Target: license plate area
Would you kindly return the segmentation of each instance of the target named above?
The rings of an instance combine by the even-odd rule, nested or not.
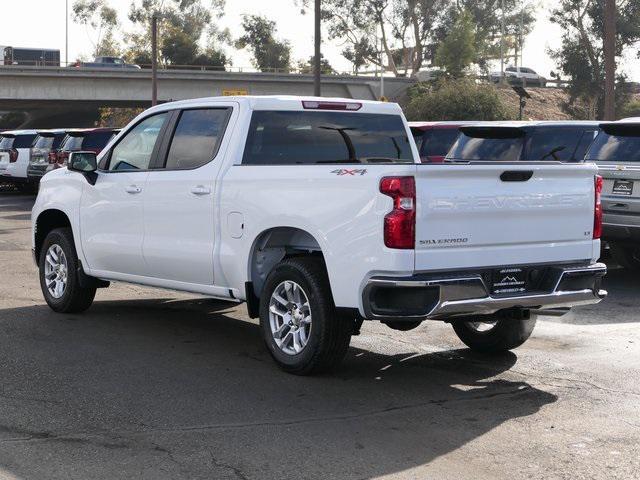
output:
[[[633,194],[634,185],[634,181],[630,180],[614,180],[614,182],[612,190],[612,194],[616,195],[629,196]]]
[[[525,293],[528,289],[528,269],[521,267],[505,267],[503,268],[492,270],[491,292],[493,295],[514,294]]]

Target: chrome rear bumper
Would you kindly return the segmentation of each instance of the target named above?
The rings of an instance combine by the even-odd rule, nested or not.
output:
[[[544,315],[544,310],[556,310],[581,305],[596,304],[603,300],[608,293],[600,288],[601,280],[606,273],[606,265],[598,263],[585,266],[553,266],[545,267],[545,279],[540,289],[522,294],[492,295],[482,274],[447,275],[441,277],[421,278],[421,276],[397,278],[389,277],[374,277],[370,279],[363,291],[363,307],[366,318],[381,320],[410,320],[425,319],[444,320],[455,317],[491,314],[501,310],[518,308],[532,310]]]

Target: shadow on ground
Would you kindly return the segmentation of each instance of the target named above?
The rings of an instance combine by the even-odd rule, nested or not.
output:
[[[495,378],[515,364],[517,358],[513,353],[493,358],[479,357],[461,349],[420,355],[414,351],[390,355],[351,348],[343,368],[337,374],[306,378],[291,376],[277,370],[263,347],[257,324],[229,317],[229,304],[203,300],[98,301],[85,315],[59,315],[40,305],[0,310],[0,366],[3,371],[0,398],[0,471],[24,479],[83,478],[371,478],[420,466],[463,446],[507,421],[534,414],[557,397],[523,382]]]

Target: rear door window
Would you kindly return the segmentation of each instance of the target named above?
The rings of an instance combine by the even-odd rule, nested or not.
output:
[[[525,159],[533,161],[543,160],[567,162],[575,161],[575,153],[585,128],[566,128],[536,128],[531,134],[528,143],[528,152]]]
[[[414,163],[409,139],[401,116],[393,115],[318,111],[254,111],[251,121],[242,164],[253,165],[289,165],[379,163]]]
[[[194,169],[209,163],[215,156],[224,133],[230,109],[226,108],[202,109],[186,110],[181,112],[169,149],[165,165],[165,169]]]

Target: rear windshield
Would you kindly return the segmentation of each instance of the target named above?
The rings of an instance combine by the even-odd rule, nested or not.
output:
[[[52,148],[54,141],[54,137],[52,136],[38,136],[35,141],[33,147],[34,148],[36,149],[49,150]]]
[[[35,134],[23,134],[19,135],[16,135],[13,145],[13,148],[30,148],[32,145],[37,135]]]
[[[325,164],[354,163],[413,163],[413,157],[409,140],[402,118],[396,115],[353,113],[342,112],[254,111],[252,118],[242,164],[259,165]]]
[[[0,141],[0,150],[4,150],[11,149],[13,144],[14,138],[15,137],[4,136]]]
[[[471,137],[461,133],[446,158],[456,161],[519,161],[524,144],[524,137],[506,138],[481,138]]]
[[[61,150],[66,151],[78,151],[82,149],[83,136],[78,136],[68,135],[65,139],[60,148]]]
[[[576,151],[579,144],[586,133],[584,128],[540,128],[534,130],[531,134],[526,159],[533,161],[546,160],[566,162],[583,161],[585,147],[579,152]],[[594,131],[591,129],[590,136],[587,134],[587,146],[593,139]]]
[[[602,131],[596,138],[586,155],[586,160],[591,161],[604,161],[617,163],[632,162],[640,162],[640,136],[614,135],[610,135]]]
[[[82,149],[97,150],[102,150],[114,135],[113,131],[105,131],[101,132],[91,132],[85,135],[84,140],[82,144]]]
[[[459,130],[455,128],[448,128],[444,129],[434,129],[425,131],[420,149],[420,154],[421,158],[429,159],[429,157],[442,157],[446,156],[457,138],[459,134]]]

